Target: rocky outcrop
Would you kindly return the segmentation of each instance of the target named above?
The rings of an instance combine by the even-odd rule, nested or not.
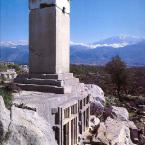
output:
[[[95,142],[99,142],[108,145],[134,145],[138,143],[138,130],[134,123],[131,121],[129,121],[129,114],[126,108],[120,107],[112,106],[106,109],[103,103],[104,110],[103,115],[105,121],[103,122],[99,122],[98,126],[99,126],[95,136],[94,139]],[[100,106],[98,106],[97,103],[95,107],[97,108],[96,111],[98,114],[98,109],[100,109]],[[92,125],[94,124],[92,123],[91,123]],[[96,118],[95,120],[97,120]]]
[[[108,108],[105,108],[105,99],[103,90],[99,87],[95,85],[85,85],[86,89],[88,93],[91,97],[91,114],[93,115],[90,119],[90,123],[91,131],[93,132],[97,129],[95,138],[95,142],[98,142],[103,143],[107,145],[134,145],[134,143],[137,143],[137,128],[133,122],[129,121],[129,114],[126,108],[120,107],[112,106]],[[102,114],[104,114],[105,120],[105,122],[100,122],[100,120],[99,118],[95,118],[95,116],[100,117],[98,116]]]
[[[119,121],[120,120],[115,120],[109,117],[108,117],[106,121],[101,123],[99,128],[97,137],[96,138],[96,142],[100,142],[105,144],[108,145],[134,145],[130,138],[130,131],[128,127],[126,126],[125,122]]]
[[[85,85],[86,89],[88,93],[91,97],[91,114],[94,115],[90,117],[90,125],[92,133],[96,132],[96,134],[94,137],[94,141],[108,145],[133,145],[135,144],[131,140],[136,138],[136,137],[134,132],[138,130],[135,129],[137,129],[134,123],[129,121],[129,114],[126,108],[120,107],[112,106],[109,108],[105,108],[105,99],[103,90],[99,87],[95,85]],[[104,114],[105,120],[104,122],[100,122],[100,119],[95,116],[100,117],[98,116],[102,114]]]
[[[110,108],[106,109],[105,113],[106,115],[104,116],[110,117],[115,120],[119,121],[124,122],[127,128],[129,128],[130,132],[130,135],[131,139],[134,143],[138,143],[139,141],[138,137],[139,139],[138,129],[134,123],[135,122],[130,121],[129,118],[129,114],[126,108],[121,107],[111,106]]]
[[[90,116],[90,122],[89,123],[90,127],[90,131],[93,135],[94,134],[97,132],[100,125],[100,119],[95,116]]]
[[[85,90],[87,90],[88,94],[91,94],[91,101],[93,102],[100,101],[103,105],[105,103],[105,99],[103,90],[98,86],[96,85],[90,84],[86,84],[85,86]]]
[[[90,97],[91,105],[91,113],[92,115],[96,115],[96,116],[100,115],[104,112],[105,100],[104,93],[103,91],[99,86],[90,84],[89,85],[85,85],[85,90],[86,90],[89,95],[90,93],[91,99]]]
[[[106,109],[105,113],[107,117],[109,116],[114,119],[122,121],[128,121],[129,119],[129,114],[126,108],[121,107],[111,106],[111,107]]]
[[[9,128],[10,122],[10,111],[5,108],[5,105],[2,97],[0,95],[0,141],[4,140],[4,139],[6,136]]]
[[[55,140],[53,131],[50,125],[34,111],[32,110],[19,108],[14,106],[12,106],[11,111],[9,111],[5,108],[4,103],[2,97],[0,97],[0,123],[1,121],[0,132],[1,144],[4,145],[57,145],[56,141]]]
[[[85,85],[85,90],[87,94],[91,96],[91,112],[93,109],[94,113],[90,118],[90,131],[94,141],[97,142],[103,143],[107,145],[133,145],[138,142],[138,130],[134,123],[130,121],[129,120],[129,114],[126,108],[118,107],[113,106],[109,108],[105,109],[105,99],[104,94],[101,88],[97,86],[93,85]],[[12,106],[11,111],[7,110],[5,107],[2,97],[0,97],[0,138],[2,145],[57,145],[57,144],[55,140],[54,133],[52,129],[52,125],[50,125],[48,121],[45,121],[45,119],[39,116],[36,111],[34,106],[33,105],[28,106],[28,107],[24,105],[25,103],[22,105],[16,105],[16,104]],[[105,119],[97,115],[103,114],[101,113],[105,114]],[[96,111],[97,113],[94,112]],[[50,115],[45,115],[48,116]],[[96,118],[99,117],[101,118]]]

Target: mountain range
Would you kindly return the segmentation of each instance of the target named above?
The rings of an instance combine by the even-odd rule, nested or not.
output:
[[[132,36],[114,36],[91,44],[70,42],[70,53],[71,63],[76,64],[103,65],[107,63],[114,56],[118,55],[130,66],[145,66],[145,39],[143,38]],[[0,60],[3,61],[12,61],[16,63],[23,64],[27,64],[28,62],[28,56],[29,52],[28,47],[28,43],[25,41],[4,41],[0,42]]]

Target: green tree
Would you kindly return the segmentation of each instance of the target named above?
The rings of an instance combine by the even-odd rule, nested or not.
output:
[[[128,74],[127,67],[124,61],[122,60],[121,59],[119,56],[114,56],[116,57],[113,57],[111,61],[107,63],[105,67],[106,71],[110,74],[112,81],[112,83],[116,86],[118,98],[119,96],[119,99],[121,94],[120,93],[122,89],[126,88],[128,78]]]
[[[15,70],[19,75],[19,73],[21,70],[18,64],[9,64],[7,65],[8,69],[15,69]]]
[[[7,70],[7,66],[6,65],[0,64],[0,72],[6,71]]]

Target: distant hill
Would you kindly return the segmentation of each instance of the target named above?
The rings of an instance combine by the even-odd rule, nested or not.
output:
[[[132,66],[145,66],[145,39],[136,37],[115,36],[117,37],[113,37],[91,44],[75,43],[71,42],[71,47],[70,45],[71,52],[70,57],[71,55],[71,63],[80,64],[88,64],[99,65],[103,65],[109,61],[113,56],[118,55],[129,65]],[[21,42],[1,42],[0,47],[0,60],[5,61],[14,61],[15,63],[24,64],[28,63],[28,54],[29,52],[27,43]]]

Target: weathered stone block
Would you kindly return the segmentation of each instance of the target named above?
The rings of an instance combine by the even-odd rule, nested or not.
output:
[[[49,7],[47,8],[31,10],[30,15],[30,42],[29,40],[30,49],[29,47],[30,53],[29,63],[30,67],[30,73],[33,74],[44,74],[42,73],[49,74],[65,73],[69,72],[69,34],[69,27],[70,19],[68,14],[66,14],[62,13],[60,9],[56,7]]]

